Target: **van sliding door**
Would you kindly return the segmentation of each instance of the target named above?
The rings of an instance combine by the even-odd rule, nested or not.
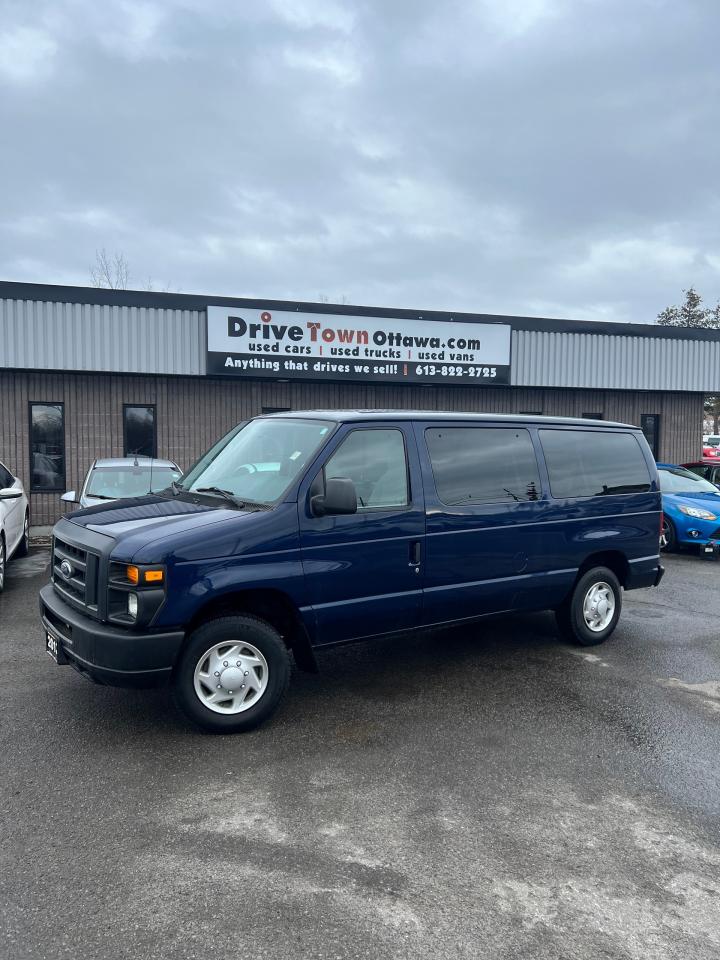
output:
[[[470,618],[490,613],[536,607],[540,592],[550,599],[563,588],[545,569],[542,520],[548,514],[533,440],[528,429],[506,424],[493,425],[427,422],[416,427],[421,456],[426,496],[427,528],[423,623],[430,625]]]

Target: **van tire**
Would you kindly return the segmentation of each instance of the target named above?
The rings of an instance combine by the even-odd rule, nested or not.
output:
[[[281,636],[271,625],[257,617],[245,614],[214,619],[200,626],[190,635],[174,669],[171,682],[173,698],[178,708],[188,720],[205,732],[223,734],[244,732],[255,728],[267,720],[278,708],[288,689],[291,670],[289,652]],[[224,657],[224,647],[228,652],[233,644],[241,649],[231,657],[251,657],[258,666],[258,676],[264,685],[255,702],[237,712],[218,713],[216,709],[228,709],[229,699],[215,709],[203,701],[211,695],[208,687],[198,680],[198,676],[207,672],[213,656]],[[221,659],[217,666],[221,672],[225,661]]]
[[[615,573],[607,567],[595,567],[584,573],[577,581],[570,595],[563,605],[555,611],[556,619],[561,634],[565,639],[582,646],[593,646],[605,642],[613,632],[619,619],[622,606],[622,589]]]

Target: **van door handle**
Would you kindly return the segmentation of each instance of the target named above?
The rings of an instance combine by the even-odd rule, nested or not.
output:
[[[420,541],[415,541],[410,544],[410,558],[409,565],[416,567],[421,563],[421,545]]]

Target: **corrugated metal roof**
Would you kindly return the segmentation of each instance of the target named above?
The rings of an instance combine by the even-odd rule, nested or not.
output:
[[[205,373],[205,311],[10,299],[0,300],[0,367],[89,371],[199,375]]]

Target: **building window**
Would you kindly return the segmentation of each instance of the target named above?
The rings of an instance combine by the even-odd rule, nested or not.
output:
[[[604,418],[603,413],[599,412],[590,412],[588,413],[583,413],[582,416],[583,419],[598,420],[603,420]]]
[[[60,491],[65,489],[65,448],[64,425],[64,405],[60,403],[42,403],[30,402],[30,485],[32,491]]]
[[[124,457],[139,455],[153,457],[157,455],[155,405],[124,405],[123,409],[124,429]]]
[[[643,414],[641,417],[641,428],[651,450],[654,458],[657,460],[659,456],[660,434],[660,414]]]

